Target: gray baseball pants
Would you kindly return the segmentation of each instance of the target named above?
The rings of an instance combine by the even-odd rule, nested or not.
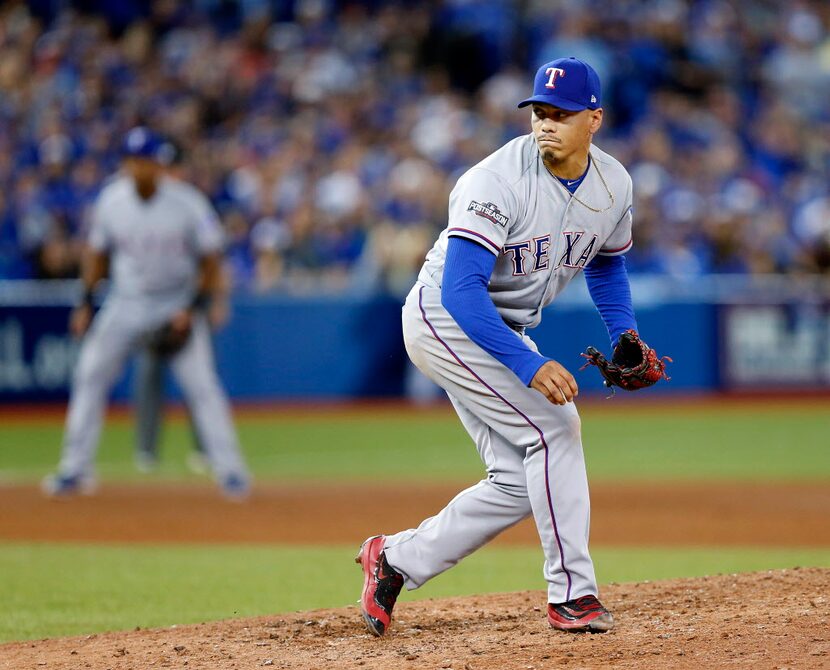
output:
[[[128,357],[145,345],[147,334],[168,320],[175,310],[168,309],[149,314],[134,302],[121,300],[107,302],[96,316],[82,344],[74,375],[59,472],[64,475],[86,474],[92,472],[109,393],[118,376],[123,370]],[[218,479],[231,473],[246,476],[247,470],[243,461],[228,402],[216,373],[210,340],[210,330],[205,318],[197,315],[194,319],[192,334],[183,349],[170,358],[171,369],[190,407],[197,430],[203,438],[206,452]]]
[[[413,363],[446,391],[488,471],[485,479],[460,493],[435,516],[423,521],[419,527],[388,536],[385,546],[388,563],[404,575],[407,588],[412,590],[449,568],[511,526],[533,514],[544,553],[543,575],[548,584],[548,602],[559,603],[585,595],[598,593],[593,564],[588,551],[590,505],[578,414],[573,402],[560,407],[549,402],[541,393],[524,385],[515,374],[471,341],[441,305],[440,289],[418,282],[410,293],[403,309],[404,344]],[[525,335],[517,335],[536,351],[536,345]]]

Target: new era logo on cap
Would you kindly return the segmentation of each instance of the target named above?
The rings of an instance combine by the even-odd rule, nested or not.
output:
[[[595,70],[588,63],[573,57],[554,60],[540,67],[535,76],[533,95],[520,103],[519,108],[535,103],[549,104],[570,111],[580,111],[586,109],[596,109],[601,106],[601,90],[599,78]]]

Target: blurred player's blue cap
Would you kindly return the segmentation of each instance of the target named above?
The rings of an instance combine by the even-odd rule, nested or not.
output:
[[[126,156],[146,158],[164,164],[170,163],[174,151],[172,145],[155,132],[143,126],[139,126],[131,129],[125,136],[122,148],[122,155]]]
[[[598,75],[592,67],[583,61],[572,57],[553,60],[541,66],[535,75],[533,95],[518,104],[519,108],[536,103],[548,104],[569,111],[580,111],[586,109],[598,109],[601,105],[601,89]]]

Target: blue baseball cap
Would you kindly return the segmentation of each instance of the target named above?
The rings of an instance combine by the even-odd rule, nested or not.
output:
[[[131,129],[125,136],[122,148],[122,154],[125,156],[147,158],[160,163],[166,163],[165,156],[166,153],[165,148],[166,143],[163,138],[153,131],[146,127],[139,126]]]
[[[580,111],[586,109],[598,109],[601,105],[601,89],[598,75],[592,67],[583,61],[572,57],[553,60],[540,67],[535,76],[533,95],[518,104],[519,108],[536,103],[548,104],[569,111]]]

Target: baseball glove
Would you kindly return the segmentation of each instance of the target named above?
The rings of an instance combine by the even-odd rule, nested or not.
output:
[[[150,334],[148,345],[153,352],[161,356],[171,356],[177,353],[185,346],[189,339],[191,334],[191,328],[181,329],[175,329],[172,324],[168,322],[158,328]]]
[[[673,362],[669,356],[658,357],[656,351],[643,342],[636,331],[630,329],[622,334],[614,349],[611,362],[594,347],[590,346],[580,355],[588,360],[580,369],[593,365],[597,367],[605,380],[605,385],[613,391],[615,386],[632,391],[653,385],[661,379],[670,379],[666,373],[665,368],[667,362]]]

